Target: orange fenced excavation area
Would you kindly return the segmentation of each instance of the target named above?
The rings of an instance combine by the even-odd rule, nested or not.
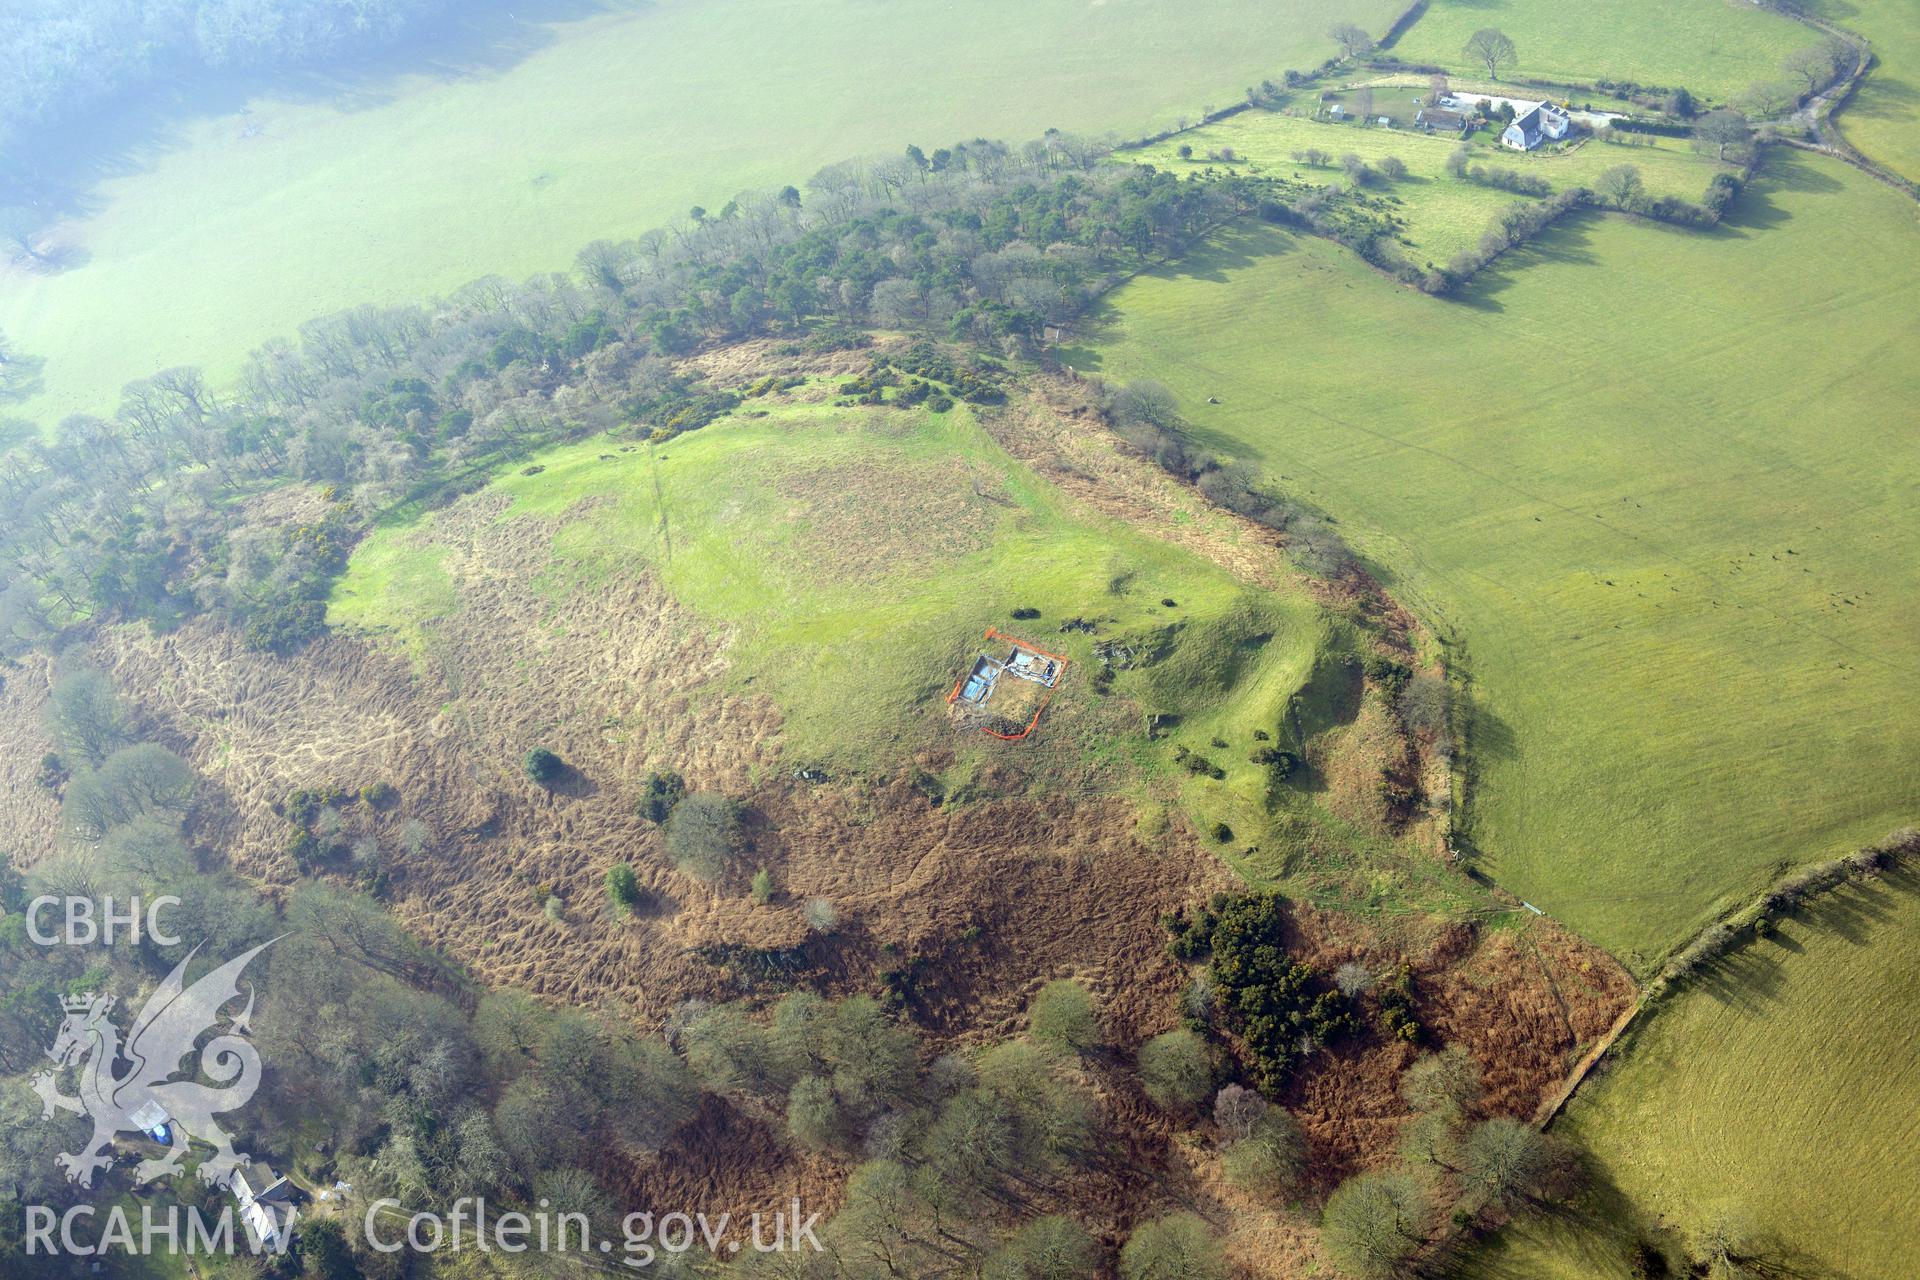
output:
[[[959,679],[947,699],[951,716],[959,724],[974,727],[1002,740],[1021,740],[1033,732],[1071,660],[989,627],[984,638],[993,643]]]

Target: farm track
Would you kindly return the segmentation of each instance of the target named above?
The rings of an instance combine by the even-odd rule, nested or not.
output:
[[[1904,178],[1860,150],[1846,138],[1840,116],[1879,63],[1869,41],[1856,32],[1793,7],[1761,0],[1762,5],[1821,33],[1844,41],[1855,53],[1854,64],[1840,82],[1821,90],[1794,112],[1783,118],[1786,124],[1814,133],[1818,141],[1810,143],[1802,139],[1784,138],[1780,141],[1794,148],[1842,160],[1920,203],[1920,185]]]

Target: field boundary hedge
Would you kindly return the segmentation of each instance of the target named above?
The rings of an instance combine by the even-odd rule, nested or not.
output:
[[[1399,39],[1425,12],[1428,6],[1428,0],[1412,0],[1411,4],[1396,17],[1376,43],[1375,48],[1379,50],[1389,50],[1394,47]]]
[[[1607,123],[1610,129],[1625,133],[1644,134],[1671,137],[1691,137],[1695,131],[1691,125],[1644,119],[1628,116],[1621,116]]]
[[[1558,1093],[1536,1115],[1535,1124],[1544,1129],[1562,1114],[1582,1083],[1630,1030],[1713,965],[1771,935],[1773,918],[1796,910],[1848,885],[1870,881],[1891,872],[1920,862],[1920,828],[1907,827],[1843,857],[1807,865],[1781,876],[1751,902],[1703,929],[1692,941],[1675,952],[1633,1005],[1574,1068]]]

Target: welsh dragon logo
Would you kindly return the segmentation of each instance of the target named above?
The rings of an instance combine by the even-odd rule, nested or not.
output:
[[[134,1117],[164,1115],[169,1150],[136,1166],[136,1179],[142,1183],[179,1173],[191,1138],[213,1146],[216,1152],[197,1169],[202,1182],[224,1186],[251,1158],[234,1150],[232,1138],[215,1122],[215,1116],[244,1106],[258,1089],[262,1073],[260,1055],[246,1037],[255,998],[249,986],[246,1008],[200,1050],[198,1071],[220,1087],[174,1078],[202,1035],[213,1029],[223,1007],[240,996],[239,975],[271,941],[224,964],[188,987],[184,976],[197,948],[178,964],[145,1003],[124,1043],[110,1015],[116,1000],[108,995],[84,995],[63,999],[66,1017],[48,1056],[58,1067],[35,1076],[34,1090],[43,1101],[43,1117],[51,1118],[57,1110],[87,1116],[94,1124],[92,1139],[77,1152],[56,1157],[71,1182],[88,1189],[97,1171],[113,1165],[112,1147],[117,1134],[148,1127]],[[71,1067],[79,1070],[79,1096],[62,1094],[57,1077]]]

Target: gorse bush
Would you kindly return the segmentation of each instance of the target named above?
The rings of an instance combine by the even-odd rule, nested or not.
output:
[[[1418,1042],[1424,1032],[1416,1013],[1417,988],[1411,966],[1403,962],[1381,977],[1375,989],[1382,1031],[1391,1038],[1410,1043]]]
[[[1359,1024],[1350,1002],[1310,967],[1289,957],[1285,948],[1285,898],[1270,891],[1233,898],[1220,909],[1209,938],[1212,954],[1210,971],[1230,1027],[1242,1038],[1253,1057],[1254,1076],[1263,1089],[1276,1090],[1294,1064],[1326,1042],[1357,1031]]]
[[[634,870],[630,863],[620,862],[609,868],[606,877],[606,884],[610,900],[616,909],[632,913],[645,903],[645,891],[641,888]]]
[[[656,824],[664,824],[673,809],[685,792],[684,781],[678,773],[666,771],[650,773],[635,807],[638,815]]]
[[[538,784],[544,785],[559,779],[566,771],[566,764],[556,753],[546,747],[534,747],[527,752],[523,760],[523,770],[528,778]]]

